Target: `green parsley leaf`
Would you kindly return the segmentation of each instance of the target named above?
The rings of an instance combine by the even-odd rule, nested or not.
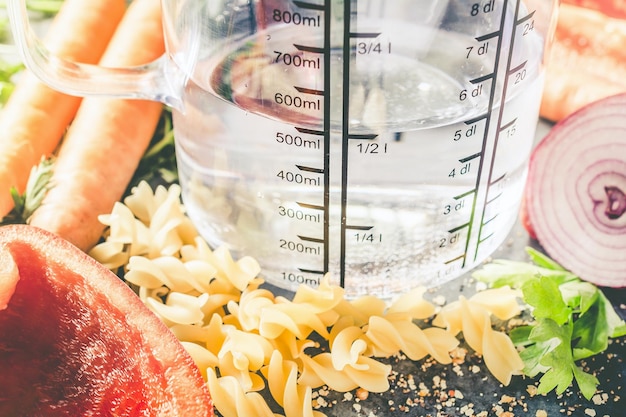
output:
[[[548,318],[560,325],[565,324],[569,319],[572,311],[563,300],[559,289],[559,285],[557,281],[547,277],[541,276],[526,281],[522,286],[523,295],[525,302],[533,307],[533,315],[537,318]]]
[[[572,383],[575,378],[582,394],[588,399],[596,392],[596,387],[599,382],[595,376],[587,373],[575,364],[572,354],[571,344],[573,329],[571,322],[561,326],[551,319],[547,318],[539,321],[530,333],[530,340],[536,342],[536,350],[541,352],[541,356],[532,359],[536,361],[539,357],[538,363],[548,369],[541,378],[537,393],[546,394],[555,389],[558,395],[563,393]]]
[[[582,395],[588,399],[592,397],[599,383],[596,377],[584,371],[576,362],[602,352],[608,348],[609,339],[626,335],[626,324],[615,311],[611,303],[598,287],[579,278],[545,255],[534,249],[527,248],[532,263],[501,260],[493,261],[474,273],[473,277],[494,287],[506,285],[522,290],[523,300],[531,308],[530,312],[535,321],[528,325],[517,327],[509,331],[510,340],[521,350],[520,355],[525,364],[524,373],[532,378],[541,374],[538,390],[542,394],[555,390],[560,394],[575,381]]]

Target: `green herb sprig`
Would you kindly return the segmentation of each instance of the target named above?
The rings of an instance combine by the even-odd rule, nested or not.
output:
[[[127,190],[124,195],[130,194],[132,188],[142,181],[146,181],[153,186],[160,184],[170,184],[178,181],[178,177],[175,152],[174,133],[172,123],[172,116],[171,112],[168,108],[164,108],[157,127],[148,148],[140,161]]]
[[[51,186],[50,179],[53,173],[54,158],[43,158],[39,165],[32,167],[26,187],[25,192],[21,193],[13,186],[10,191],[14,204],[12,211],[3,218],[0,224],[23,224],[27,223],[34,212],[41,204],[48,190]]]
[[[525,365],[524,373],[531,377],[541,375],[537,393],[544,394],[554,390],[561,395],[575,380],[584,398],[591,399],[600,383],[595,376],[583,370],[576,362],[607,350],[609,339],[626,336],[626,323],[617,315],[611,303],[598,287],[581,279],[542,253],[532,248],[526,248],[532,263],[503,260],[493,261],[474,273],[473,277],[494,287],[508,286],[521,289],[524,302],[530,306],[533,322],[513,329],[509,335],[514,344],[522,349],[520,355]]]

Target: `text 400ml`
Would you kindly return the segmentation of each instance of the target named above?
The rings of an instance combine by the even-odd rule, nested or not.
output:
[[[319,176],[315,177],[311,175],[304,175],[300,173],[295,173],[290,171],[284,170],[280,170],[276,176],[282,180],[291,183],[304,185],[319,186],[321,185],[321,179]]]

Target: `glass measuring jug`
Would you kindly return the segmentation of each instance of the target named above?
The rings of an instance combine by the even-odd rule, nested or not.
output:
[[[543,80],[543,59],[554,25],[557,0],[303,0],[162,0],[167,53],[158,60],[140,68],[124,69],[100,68],[51,58],[29,28],[23,0],[10,0],[8,4],[16,39],[28,67],[52,87],[71,94],[145,98],[165,103],[173,108],[177,158],[185,208],[211,246],[227,245],[236,256],[251,255],[260,262],[264,279],[279,287],[294,291],[300,283],[316,286],[328,271],[332,281],[345,287],[348,298],[368,294],[390,299],[414,287],[438,285],[456,277],[481,262],[502,243],[516,220],[537,120]]]

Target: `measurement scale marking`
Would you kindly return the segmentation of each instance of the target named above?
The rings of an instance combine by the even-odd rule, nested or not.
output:
[[[324,243],[324,239],[317,238],[299,235],[296,236],[301,240],[309,242],[318,243]]]
[[[509,2],[508,0],[504,0],[502,6],[502,11],[500,17],[500,25],[497,31],[476,38],[479,42],[488,40],[493,38],[496,39],[496,51],[493,68],[493,73],[489,75],[492,81],[489,96],[488,110],[485,119],[486,121],[482,139],[481,155],[489,148],[492,117],[492,110],[496,101],[496,90],[498,83],[498,75],[497,71],[500,66],[500,56],[502,49],[503,39],[502,35],[507,22],[506,16]],[[480,197],[480,190],[485,168],[486,158],[481,158],[478,164],[478,170],[476,178],[476,192],[471,207],[470,219],[466,237],[464,250],[465,256],[469,255],[471,242],[475,233],[472,225],[477,216],[484,217],[484,207],[482,214],[477,213],[478,201]],[[476,259],[480,244],[481,226],[478,226],[476,247],[474,249],[474,259]],[[463,259],[462,267],[466,265],[467,257]],[[507,67],[510,68],[510,56]],[[501,113],[498,122],[499,124],[502,118]],[[495,148],[493,154],[495,157]]]
[[[468,120],[464,122],[468,126],[483,120],[488,118],[488,114],[484,114],[472,119]]]
[[[374,38],[378,37],[381,33],[369,32],[350,32],[349,36],[351,37],[349,38]]]
[[[472,223],[468,222],[452,229],[448,230],[448,233],[454,233],[467,227]]]
[[[444,262],[445,264],[449,264],[463,259],[464,260],[466,255],[464,254],[463,254]]]
[[[367,231],[373,229],[374,226],[366,226],[350,225],[346,225],[346,229],[354,230],[358,230]]]
[[[324,255],[322,263],[322,268],[326,273],[330,268],[330,171],[331,125],[330,121],[331,107],[330,93],[332,84],[331,81],[331,70],[330,65],[332,44],[331,27],[333,19],[331,1],[325,1],[322,9],[324,12],[324,39],[323,41],[324,53],[323,57],[324,91],[329,92],[323,96],[324,104],[324,119],[322,129],[324,137],[324,153],[323,157],[324,165],[324,193],[323,197],[324,211],[324,224],[322,231],[324,238],[324,244],[322,248]],[[299,1],[294,4],[299,4]]]
[[[462,163],[468,162],[474,159],[478,158],[482,156],[482,152],[479,152],[477,153],[464,158],[457,160]]]
[[[361,36],[365,34],[354,34],[350,32],[351,27],[352,1],[344,1],[343,14],[343,46],[342,51],[343,57],[342,70],[342,85],[341,148],[341,166],[340,170],[341,174],[340,216],[341,222],[340,226],[341,232],[339,236],[339,264],[340,262],[339,278],[340,286],[345,288],[346,276],[346,234],[347,203],[348,199],[347,190],[348,185],[349,139],[349,126],[350,114],[349,110],[350,98],[350,78],[351,68],[350,64],[352,51],[352,45],[351,38],[354,36]],[[330,72],[330,57],[325,62],[326,69]],[[327,18],[326,21],[331,21],[333,18]],[[331,4],[331,0],[324,3]],[[329,92],[331,86],[328,84]],[[326,34],[330,37],[330,32]]]
[[[490,185],[491,186],[495,185],[496,184],[502,180],[506,177],[507,173],[504,173],[499,177],[491,182]]]
[[[324,275],[325,273],[324,271],[320,270],[307,269],[303,268],[298,268],[299,271],[304,273],[308,273],[320,275]]]
[[[507,71],[507,75],[503,80],[503,84],[500,99],[500,103],[505,103],[509,87],[509,75],[524,68],[526,64],[526,61],[514,68],[516,69],[511,70],[513,59],[513,52],[515,49],[517,34],[517,30],[512,30],[508,51],[508,55],[506,65]],[[493,146],[493,156],[490,163],[488,174],[488,187],[492,180],[492,176],[494,173],[495,160],[498,150],[498,144],[500,137],[501,130],[498,130],[495,135]],[[486,210],[482,210],[481,221],[478,232],[478,242],[475,249],[474,255],[474,259],[477,258],[480,244],[489,238],[491,234],[486,237],[482,237],[484,221]],[[518,18],[520,13],[521,1],[515,0],[515,10],[513,18],[513,22],[517,24],[520,20]],[[502,126],[505,105],[501,105],[497,115],[497,126]],[[502,38],[499,39],[496,57],[496,61],[500,61],[498,57],[501,50],[501,46]],[[494,199],[488,201],[489,187],[484,197],[484,207]],[[503,30],[502,25],[506,22],[504,11],[503,12],[501,23],[501,30]],[[505,0],[503,6],[503,10],[507,9],[509,1]],[[532,13],[525,17],[526,20]]]
[[[500,132],[501,132],[506,130],[515,124],[517,120],[517,118],[514,119],[508,123],[502,126],[501,125]]]
[[[495,201],[502,196],[502,193],[500,193],[498,194],[492,198],[486,201],[486,205],[488,205]]]
[[[319,205],[310,204],[306,203],[296,202],[300,207],[315,210],[324,210],[324,207]]]
[[[373,140],[377,138],[378,136],[378,134],[349,134],[348,137],[348,139],[353,140]]]
[[[532,12],[522,18],[518,20],[516,24],[519,25],[530,19],[532,19],[535,13],[535,10],[532,11]]]
[[[297,91],[302,93],[314,95],[318,95],[322,96],[324,95],[324,91],[322,90],[311,89],[302,87],[294,86]]]
[[[497,31],[484,35],[474,38],[479,42],[480,42],[492,39],[500,36],[500,31]]]
[[[297,165],[294,165],[301,171],[309,172],[314,173],[322,174],[326,171],[323,169],[317,168],[304,166],[295,164]]]
[[[486,225],[497,218],[498,216],[498,214],[495,214],[494,216],[487,220],[483,222],[483,225]]]
[[[519,65],[508,71],[508,75],[513,74],[517,72],[525,67],[528,61],[524,61]]]
[[[453,197],[456,201],[457,200],[467,197],[467,196],[472,194],[476,192],[476,189],[472,189],[474,190],[470,190],[464,193]]]
[[[294,47],[299,50],[305,52],[316,53],[320,54],[324,52],[324,49],[319,47],[308,46],[296,44],[293,44]]]
[[[306,9],[316,10],[320,11],[324,11],[324,5],[320,5],[311,3],[309,3],[302,1],[293,1],[294,5],[301,8]]]
[[[484,242],[493,236],[493,233],[490,234],[483,238],[479,240],[479,243],[483,243]]]
[[[322,132],[324,141],[323,164],[324,169],[323,184],[323,204],[324,208],[323,215],[323,236],[325,242],[323,246],[323,259],[322,268],[325,272],[329,270],[330,256],[330,173],[331,123],[331,99],[330,95],[331,87],[331,33],[332,9],[330,1],[325,1],[322,8],[324,14],[323,45],[324,52],[323,55],[323,85],[324,91],[329,92],[323,96],[323,125]],[[299,1],[294,4],[299,4]]]
[[[481,77],[480,77],[470,80],[470,83],[475,84],[477,84],[488,80],[494,78],[494,73],[490,73],[492,74],[487,74]]]
[[[296,127],[296,130],[301,133],[315,135],[320,136],[322,136],[326,133],[323,131],[311,129],[303,128]]]

